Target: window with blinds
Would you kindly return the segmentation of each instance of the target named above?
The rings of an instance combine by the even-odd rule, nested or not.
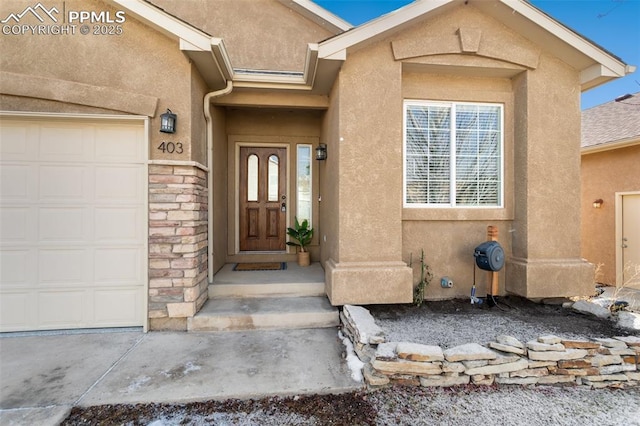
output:
[[[404,199],[405,207],[503,207],[503,106],[496,104],[479,104],[406,101],[404,111],[405,134],[404,139]]]

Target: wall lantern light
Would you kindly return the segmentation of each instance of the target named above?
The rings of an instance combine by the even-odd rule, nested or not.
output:
[[[167,112],[160,115],[161,121],[160,132],[167,133],[175,133],[175,129],[177,117],[177,115],[172,113],[170,109],[167,109]]]
[[[315,149],[316,159],[316,160],[323,161],[327,159],[327,145],[322,143],[318,145],[319,146]]]
[[[593,201],[593,207],[598,209],[602,207],[603,201],[602,199],[597,199]]]

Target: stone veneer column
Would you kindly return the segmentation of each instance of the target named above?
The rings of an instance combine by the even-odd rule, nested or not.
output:
[[[207,299],[208,280],[207,249],[207,172],[193,165],[163,165],[151,164],[149,168],[149,302],[148,314],[150,320],[149,325],[150,330],[186,330],[188,317],[192,317],[200,309]]]

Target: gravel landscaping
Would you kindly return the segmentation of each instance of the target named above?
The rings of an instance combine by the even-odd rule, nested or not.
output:
[[[483,344],[493,340],[498,335],[510,335],[525,343],[542,335],[551,334],[567,339],[605,338],[620,335],[633,335],[632,331],[618,328],[614,321],[600,319],[592,316],[578,313],[564,307],[560,304],[547,304],[535,303],[519,297],[505,297],[497,299],[497,306],[489,307],[485,304],[472,306],[467,299],[460,299],[425,303],[419,308],[409,305],[380,305],[367,307],[376,320],[376,324],[386,332],[388,341],[405,341],[439,346],[446,348],[473,342]]]

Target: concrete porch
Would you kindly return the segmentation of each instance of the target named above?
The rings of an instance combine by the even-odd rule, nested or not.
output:
[[[261,330],[278,330],[335,327],[339,325],[339,316],[337,308],[331,306],[325,292],[325,275],[320,263],[314,263],[307,267],[300,267],[294,262],[288,262],[286,270],[272,271],[233,271],[234,264],[226,264],[215,276],[208,290],[209,299],[198,313],[193,317],[188,319],[187,331],[222,331]]]

